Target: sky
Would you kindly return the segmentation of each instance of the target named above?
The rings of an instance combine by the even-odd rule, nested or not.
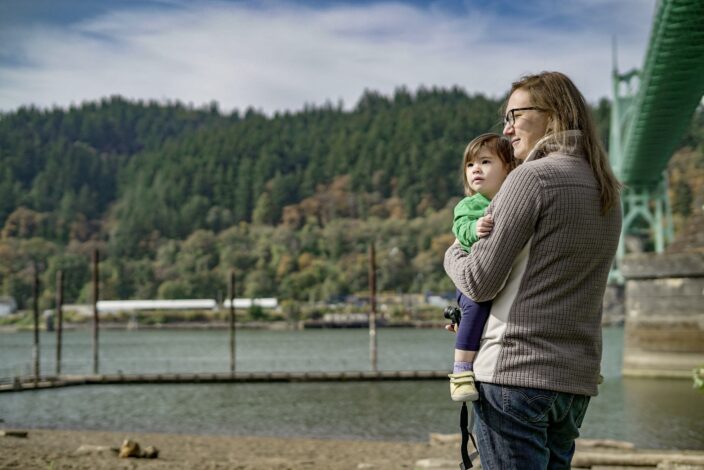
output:
[[[107,0],[0,0],[0,111],[7,112],[29,104],[42,108],[75,106],[113,95],[142,100],[177,101],[201,108],[216,100],[223,112],[253,108],[268,114],[339,102],[350,110],[367,89],[389,95],[402,86],[413,92],[420,87],[460,87],[470,94],[481,93],[493,98],[501,97],[520,75],[553,69],[568,74],[591,103],[611,96],[612,40],[615,36],[618,46],[618,67],[621,72],[642,66],[651,28],[656,0],[531,0],[363,1]]]

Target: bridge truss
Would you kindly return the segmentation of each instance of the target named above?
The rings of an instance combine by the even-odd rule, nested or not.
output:
[[[620,274],[620,260],[626,253],[625,237],[636,233],[645,226],[653,237],[655,252],[663,252],[667,243],[672,241],[673,234],[666,168],[704,94],[704,0],[658,0],[649,45],[642,69],[618,73],[614,51],[613,94],[609,147],[609,157],[617,177],[624,185],[622,200],[624,215],[621,240],[611,281],[622,282]]]

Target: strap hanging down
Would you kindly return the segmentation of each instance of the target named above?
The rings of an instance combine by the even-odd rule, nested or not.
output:
[[[460,414],[460,425],[462,438],[461,449],[462,462],[460,465],[460,470],[466,470],[472,468],[473,466],[471,458],[478,456],[478,450],[469,455],[467,448],[470,438],[475,449],[478,449],[475,441],[469,430],[474,425],[474,414],[472,413],[471,425],[469,422],[468,413],[466,402],[463,402]]]

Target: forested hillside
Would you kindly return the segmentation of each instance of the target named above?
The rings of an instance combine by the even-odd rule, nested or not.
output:
[[[102,299],[207,297],[217,298],[225,293],[225,274],[234,267],[238,275],[239,295],[301,300],[326,299],[366,289],[366,245],[373,240],[378,246],[380,289],[407,292],[450,289],[442,270],[442,254],[451,241],[451,208],[461,195],[459,168],[463,148],[472,137],[489,130],[499,131],[499,102],[481,95],[469,96],[462,90],[420,89],[414,93],[399,88],[391,98],[367,91],[351,112],[333,104],[267,117],[253,110],[222,115],[215,103],[203,110],[174,103],[132,102],[116,97],[63,110],[22,109],[0,116],[0,279],[3,293],[26,305],[31,298],[31,279],[35,263],[42,271],[44,305],[51,305],[56,269],[67,272],[67,301],[88,300],[89,254],[96,246],[102,253]],[[602,133],[608,129],[609,103],[603,100],[595,111]],[[701,155],[700,122],[685,143]]]

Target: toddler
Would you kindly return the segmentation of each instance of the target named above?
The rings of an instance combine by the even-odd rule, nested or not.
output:
[[[454,209],[453,232],[464,250],[469,251],[472,245],[481,238],[489,235],[493,227],[491,216],[484,215],[486,209],[498,191],[510,171],[516,167],[509,141],[498,134],[488,133],[471,140],[464,151],[462,175],[466,197],[460,201]],[[453,373],[449,374],[451,398],[455,401],[475,401],[478,396],[474,383],[473,363],[491,306],[491,301],[475,302],[457,290],[456,294],[461,313],[459,328],[453,327],[457,332],[454,359]]]

